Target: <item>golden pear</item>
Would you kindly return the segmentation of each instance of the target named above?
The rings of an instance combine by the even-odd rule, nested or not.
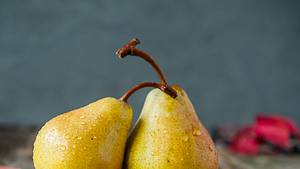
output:
[[[158,65],[149,54],[135,47],[141,42],[136,38],[134,38],[121,48],[117,50],[116,55],[120,58],[124,58],[127,56],[135,56],[143,59],[153,67],[160,79],[160,83],[155,85],[157,89],[152,90],[148,95],[138,121],[128,141],[126,154],[126,158],[124,164],[125,169],[218,169],[218,159],[217,152],[211,139],[207,131],[200,121],[194,109],[192,104],[184,90],[178,86],[169,86],[163,73]]]
[[[148,95],[138,121],[128,141],[125,163],[125,168],[128,169],[218,169],[218,161],[217,152],[213,143],[207,131],[200,121],[185,91],[180,86],[171,86],[177,93],[177,98],[172,98],[167,94],[158,89],[153,89]]]
[[[83,107],[60,115],[47,122],[40,130],[37,136],[34,144],[33,157],[34,165],[36,169],[121,169],[124,155],[125,146],[132,120],[132,109],[126,102],[113,98],[107,97]]]

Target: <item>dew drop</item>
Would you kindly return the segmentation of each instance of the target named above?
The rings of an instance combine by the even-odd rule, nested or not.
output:
[[[76,138],[79,140],[81,140],[83,138],[79,136],[79,137]]]
[[[184,142],[188,141],[189,138],[186,134],[183,138],[183,141],[186,141]]]
[[[179,159],[182,161],[183,161],[183,158]]]
[[[73,148],[76,148],[76,145],[72,145]]]
[[[85,118],[85,116],[80,116],[80,120],[81,119]]]
[[[66,146],[62,145],[61,147],[60,145],[60,150],[64,150],[62,151],[66,150]]]
[[[194,128],[193,131],[193,135],[198,136],[202,135],[201,134],[201,133],[200,129],[196,128]]]
[[[155,132],[150,132],[150,135],[153,136],[155,135]]]
[[[92,136],[91,139],[92,140],[96,139],[97,137],[96,136]]]

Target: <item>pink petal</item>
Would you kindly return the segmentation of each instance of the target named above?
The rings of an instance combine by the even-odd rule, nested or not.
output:
[[[0,169],[18,169],[16,168],[9,167],[1,166],[0,166]]]
[[[259,144],[256,138],[256,136],[253,127],[249,126],[244,128],[243,128],[236,133],[232,142],[230,146],[230,150],[237,153],[247,155],[254,155],[258,153],[259,151]]]
[[[263,139],[269,142],[282,148],[289,148],[290,146],[290,136],[292,133],[291,123],[287,122],[286,119],[279,116],[265,116],[259,115],[261,116],[257,116],[255,125],[254,126],[255,131],[258,137]]]
[[[262,115],[258,115],[256,118],[256,122],[258,123],[262,123],[275,124],[273,123],[284,125],[290,130],[291,134],[295,134],[300,133],[300,129],[297,126],[295,122],[288,118],[278,115],[268,115],[270,116]]]

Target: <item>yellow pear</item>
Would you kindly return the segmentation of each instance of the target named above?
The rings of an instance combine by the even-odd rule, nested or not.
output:
[[[126,102],[113,98],[107,97],[83,107],[60,115],[47,122],[40,130],[37,136],[34,144],[33,157],[34,165],[36,169],[121,169],[124,154],[125,146],[132,120],[132,109]]]
[[[151,56],[135,47],[141,42],[138,39],[134,38],[115,53],[118,57],[123,58],[129,55],[140,57],[149,63],[156,71],[160,79],[159,90],[155,89],[150,92],[147,97],[139,119],[128,141],[126,154],[126,158],[124,164],[126,169],[218,169],[218,158],[216,149],[207,131],[200,121],[185,91],[177,85],[169,86],[161,70]]]
[[[178,86],[173,86],[171,87],[177,91],[177,97],[174,99],[160,90],[154,89],[148,94],[140,117],[129,139],[128,144],[125,162],[125,168],[130,169],[211,169],[217,169],[217,154],[213,143],[207,131],[198,118],[193,106],[184,90]]]

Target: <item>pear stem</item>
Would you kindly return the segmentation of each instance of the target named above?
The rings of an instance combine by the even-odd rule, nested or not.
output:
[[[142,51],[136,48],[137,45],[141,43],[140,42],[137,38],[134,38],[131,40],[121,48],[116,51],[116,55],[120,58],[124,58],[129,55],[134,56],[140,57],[141,58],[148,62],[154,69],[158,75],[162,84],[167,85],[167,82],[165,77],[163,73],[158,65],[150,55],[145,52]]]
[[[145,83],[141,83],[133,87],[126,92],[120,99],[121,100],[127,103],[128,102],[128,98],[134,93],[138,90],[146,87],[152,87],[157,88],[174,98],[178,97],[177,96],[177,94],[175,90],[168,86],[160,83],[148,82],[143,82]]]

